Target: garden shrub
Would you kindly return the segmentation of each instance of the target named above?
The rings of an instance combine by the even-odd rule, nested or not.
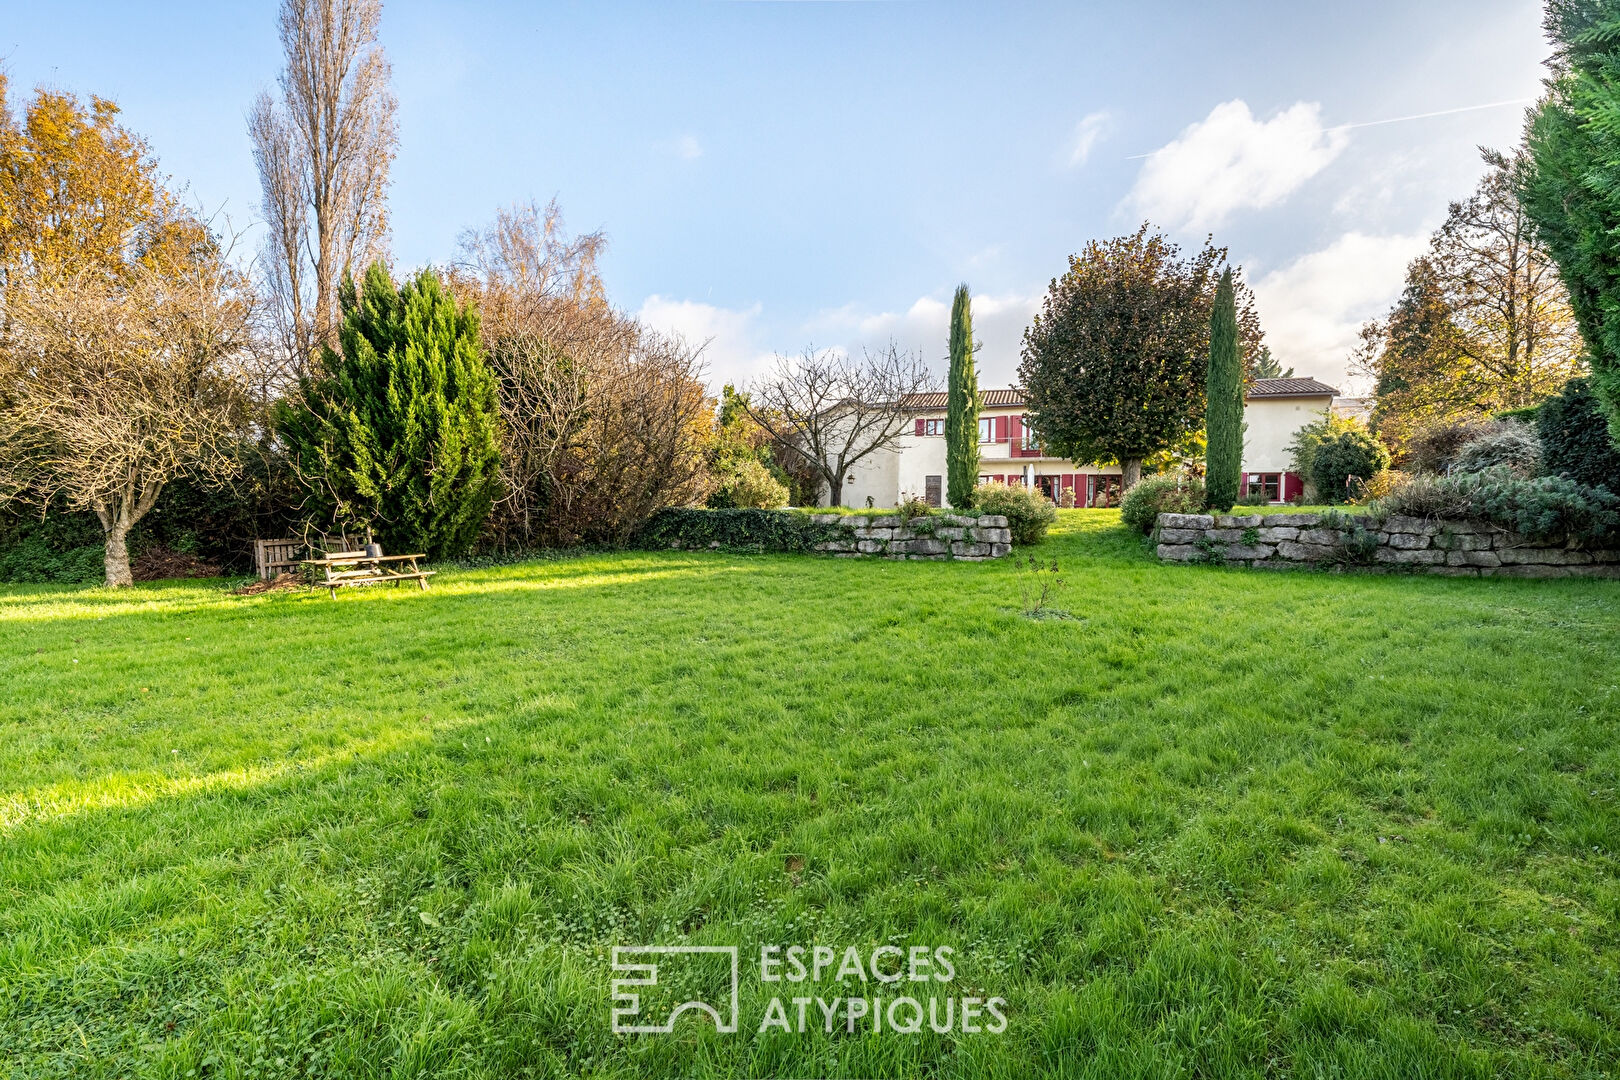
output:
[[[657,512],[636,535],[634,547],[661,549],[677,545],[683,548],[707,548],[713,544],[726,549],[765,552],[810,552],[815,545],[836,535],[836,526],[814,524],[809,514],[790,510],[754,509],[666,508]]]
[[[1620,497],[1602,488],[1591,487],[1561,476],[1524,478],[1501,466],[1480,472],[1410,478],[1382,502],[1386,511],[1410,516],[1472,520],[1500,526],[1535,540],[1573,540],[1581,542],[1611,542],[1620,537]]]
[[[1257,507],[1269,505],[1271,501],[1264,492],[1256,490],[1248,492],[1237,499],[1235,505],[1249,507]]]
[[[1164,473],[1143,478],[1125,493],[1120,504],[1121,522],[1145,535],[1152,532],[1158,513],[1202,513],[1205,495],[1202,478],[1183,473]]]
[[[1534,476],[1541,471],[1543,452],[1540,440],[1533,428],[1519,420],[1503,420],[1497,429],[1476,435],[1458,449],[1451,463],[1452,472],[1478,472],[1499,466],[1504,467],[1521,476]]]
[[[1504,430],[1511,422],[1479,416],[1469,416],[1434,421],[1418,429],[1404,447],[1404,467],[1411,472],[1444,473],[1449,469],[1463,446],[1482,437]]]
[[[105,577],[103,534],[101,527],[89,513],[55,512],[42,519],[32,515],[0,515],[0,583],[45,583],[68,584],[101,582]]]
[[[786,506],[789,500],[788,488],[758,459],[745,459],[732,466],[721,487],[710,500],[711,508],[774,509]]]
[[[1620,493],[1620,450],[1610,432],[1608,419],[1588,378],[1582,377],[1568,381],[1560,394],[1543,402],[1538,411],[1536,423],[1543,451],[1543,468],[1547,473],[1566,477],[1579,483]]]
[[[1353,493],[1352,486],[1357,487],[1388,467],[1389,453],[1382,443],[1364,430],[1346,430],[1324,437],[1315,451],[1313,480],[1319,497],[1330,503],[1348,502]]]
[[[934,510],[923,497],[915,496],[910,496],[900,503],[897,509],[898,516],[907,519],[929,516]]]
[[[1407,474],[1398,470],[1386,469],[1355,485],[1352,501],[1357,504],[1366,504],[1386,498],[1404,482]]]
[[[1044,496],[1035,490],[1016,485],[994,482],[980,485],[975,489],[974,506],[980,514],[1005,516],[1008,521],[1013,545],[1037,544],[1044,536],[1048,527],[1057,519],[1056,507]]]

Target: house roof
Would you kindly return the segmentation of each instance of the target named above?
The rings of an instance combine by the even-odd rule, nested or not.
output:
[[[1338,395],[1338,389],[1308,377],[1304,378],[1256,379],[1247,390],[1246,397],[1255,398],[1309,397]]]
[[[1024,404],[1024,395],[1022,390],[1017,388],[1001,388],[980,391],[981,407],[995,408],[1000,407],[1015,407]],[[947,405],[947,395],[944,391],[912,395],[904,400],[905,408],[922,411],[946,409]]]

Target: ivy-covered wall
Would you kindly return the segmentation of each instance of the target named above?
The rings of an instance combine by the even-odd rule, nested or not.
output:
[[[1011,549],[1011,534],[1006,516],[946,514],[918,517],[812,514],[787,510],[752,510],[664,509],[638,535],[638,547],[683,549],[704,548],[759,551],[821,553],[844,557],[880,557],[906,559],[981,561],[1005,556]]]

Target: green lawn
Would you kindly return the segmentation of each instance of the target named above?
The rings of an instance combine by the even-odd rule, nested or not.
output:
[[[0,587],[0,1076],[447,1077],[1600,1076],[1620,1071],[1620,584],[1287,574],[1156,564],[1110,511],[1066,511],[1040,554],[1061,561],[1071,619],[1023,618],[1015,566],[636,552],[441,574],[432,590],[229,597],[217,581],[135,588]],[[838,1031],[758,1033],[770,995],[890,996],[893,984],[762,985],[756,963],[762,944],[953,948],[956,980],[924,992],[1005,997],[1005,1033]],[[741,1032],[723,1035],[690,1016],[670,1035],[614,1036],[609,1027],[612,945],[686,943],[742,947]]]

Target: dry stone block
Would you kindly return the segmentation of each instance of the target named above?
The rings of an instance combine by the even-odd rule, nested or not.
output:
[[[1396,549],[1419,550],[1430,547],[1430,539],[1428,535],[1403,532],[1388,533],[1387,546]]]
[[[962,527],[973,527],[979,523],[977,518],[953,514],[945,514],[939,516],[937,520],[947,526]]]
[[[1590,553],[1580,550],[1552,547],[1499,547],[1496,552],[1504,565],[1524,564],[1565,566],[1590,564],[1593,560]]]
[[[1298,527],[1276,526],[1269,526],[1258,529],[1259,540],[1273,543],[1283,540],[1293,541],[1298,539],[1301,531]]]
[[[813,524],[822,525],[838,524],[840,521],[840,515],[836,514],[812,514],[809,519]]]
[[[1004,528],[979,527],[970,530],[973,539],[980,542],[994,542],[1003,543],[1011,541],[1010,529]]]
[[[1298,539],[1301,543],[1330,546],[1337,545],[1342,539],[1341,535],[1337,530],[1328,528],[1313,528],[1309,529],[1301,529]]]
[[[978,543],[958,540],[951,544],[951,554],[958,556],[989,556],[991,546],[987,543]]]
[[[935,529],[933,535],[938,538],[950,540],[961,540],[967,535],[968,529],[961,527],[948,526]]]
[[[1476,567],[1495,567],[1501,565],[1501,561],[1497,553],[1487,550],[1463,550],[1449,552],[1446,557],[1446,565],[1453,567],[1465,566]]]
[[[1220,528],[1234,528],[1241,529],[1261,526],[1265,520],[1263,515],[1231,515],[1214,515],[1214,526]]]
[[[1174,561],[1190,561],[1202,555],[1200,549],[1191,545],[1161,544],[1157,546],[1156,553],[1160,559]]]
[[[1283,526],[1301,529],[1314,527],[1320,523],[1320,515],[1312,513],[1302,513],[1300,514],[1278,514],[1264,515],[1262,521],[1265,526]]]
[[[889,540],[894,538],[894,530],[890,528],[857,528],[852,531],[856,539],[867,540]]]
[[[1383,530],[1393,533],[1410,533],[1431,536],[1438,531],[1438,526],[1434,523],[1423,519],[1402,515],[1391,515],[1382,525]]]
[[[1443,531],[1435,536],[1433,545],[1451,551],[1470,551],[1489,550],[1492,546],[1491,536],[1474,532],[1460,533],[1453,531]]]
[[[1280,541],[1276,547],[1277,554],[1283,558],[1295,561],[1308,562],[1318,561],[1331,557],[1334,553],[1331,547],[1315,544],[1287,541]]]
[[[946,541],[935,538],[923,537],[910,542],[910,549],[913,553],[927,555],[946,553],[948,549]]]
[[[982,527],[1007,528],[1009,525],[1008,519],[1003,515],[984,515],[978,518],[978,525]]]
[[[1447,553],[1431,549],[1416,550],[1381,547],[1375,551],[1375,560],[1381,563],[1407,565],[1434,565],[1444,563]]]
[[[884,551],[886,547],[886,543],[882,541],[869,539],[863,539],[856,544],[857,551],[863,554],[871,554],[880,553]]]
[[[1453,577],[1478,577],[1482,571],[1478,568],[1471,566],[1459,566],[1449,565],[1447,566],[1437,566],[1429,568],[1427,572],[1434,575]]]
[[[993,558],[999,558],[1008,554],[1011,550],[1011,543],[992,543],[990,546],[990,556]]]
[[[1277,550],[1275,546],[1262,544],[1250,545],[1231,545],[1222,553],[1228,561],[1236,560],[1241,561],[1269,559]]]
[[[1169,544],[1187,544],[1194,543],[1204,537],[1204,530],[1178,529],[1160,529],[1158,533],[1159,542]]]
[[[898,516],[885,516],[868,519],[869,525],[874,528],[894,528],[899,527],[904,524],[903,520]]]
[[[1543,565],[1505,565],[1497,568],[1482,568],[1480,572],[1482,576],[1526,578],[1559,578],[1572,576],[1573,571],[1570,567]]]
[[[1213,519],[1211,515],[1186,514],[1160,514],[1157,519],[1157,525],[1162,528],[1183,529],[1208,529],[1213,527]]]

